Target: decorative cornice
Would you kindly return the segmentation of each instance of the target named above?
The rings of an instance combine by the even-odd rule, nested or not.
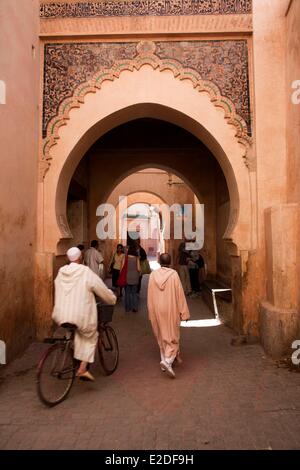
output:
[[[108,69],[104,68],[100,70],[89,80],[85,83],[78,85],[72,96],[63,100],[59,107],[58,114],[48,123],[46,137],[43,142],[42,157],[40,164],[40,180],[42,180],[50,166],[52,158],[50,152],[52,146],[54,146],[59,138],[59,131],[60,127],[66,125],[69,118],[69,113],[72,108],[79,108],[84,102],[84,98],[87,93],[94,93],[101,89],[102,83],[107,80],[112,81],[120,77],[122,71],[131,71],[138,70],[144,65],[149,65],[155,70],[162,72],[166,70],[172,71],[175,78],[181,80],[189,80],[195,89],[199,92],[204,92],[208,93],[212,102],[215,106],[223,109],[226,121],[236,127],[236,136],[239,142],[245,146],[246,150],[250,147],[252,140],[248,134],[247,125],[243,118],[237,114],[234,103],[228,98],[222,95],[217,85],[209,80],[203,80],[200,75],[194,69],[184,68],[180,62],[174,59],[160,59],[156,54],[156,46],[154,42],[148,41],[142,41],[136,45],[137,55],[134,59],[125,59],[121,61],[116,61],[112,67]]]
[[[69,38],[79,40],[86,37],[100,39],[116,37],[126,39],[148,35],[148,37],[160,35],[162,37],[166,36],[171,37],[187,37],[190,41],[191,37],[195,38],[199,35],[230,36],[237,34],[249,36],[253,31],[252,15],[195,15],[181,17],[163,16],[133,17],[135,18],[118,17],[110,18],[100,17],[91,19],[89,18],[58,18],[52,21],[45,20],[40,22],[40,38],[54,39],[64,37],[66,41]]]
[[[69,2],[65,1],[47,2],[41,2],[40,9],[40,15],[41,19],[66,18],[120,17],[125,16],[179,16],[202,15],[219,15],[242,14],[252,14],[252,0],[113,0],[103,0],[101,1],[83,1]]]

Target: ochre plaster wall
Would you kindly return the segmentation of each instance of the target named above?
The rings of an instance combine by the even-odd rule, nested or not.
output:
[[[287,30],[286,53],[286,76],[287,80],[286,89],[287,93],[286,97],[287,107],[287,124],[286,128],[287,140],[288,170],[287,174],[288,180],[288,198],[289,202],[300,202],[300,187],[299,183],[300,171],[300,92],[292,87],[295,80],[299,82],[297,86],[298,90],[300,89],[300,1],[293,0],[287,15]]]
[[[256,292],[267,301],[261,303],[260,328],[260,337],[267,353],[275,357],[284,354],[290,347],[297,334],[297,325],[299,314],[296,298],[298,294],[297,264],[297,238],[299,239],[299,219],[297,206],[290,203],[289,192],[293,193],[289,187],[289,165],[299,166],[289,151],[287,140],[292,142],[295,135],[293,122],[289,126],[289,108],[287,112],[287,90],[291,88],[288,82],[290,72],[286,72],[286,60],[291,63],[290,68],[293,69],[293,47],[288,54],[292,55],[287,57],[286,41],[290,34],[290,41],[297,43],[297,34],[287,33],[291,28],[291,19],[287,19],[286,13],[289,3],[291,13],[296,2],[270,0],[254,1],[254,58],[256,142],[257,158],[258,200],[258,222],[259,256],[250,256],[249,275],[254,267],[259,274],[265,275],[250,276],[256,283]],[[251,297],[255,295],[253,288]],[[263,259],[264,265],[260,266]]]
[[[297,0],[293,0],[287,13],[287,19],[286,64],[287,115],[286,135],[287,139],[287,155],[288,159],[287,178],[288,202],[300,204],[300,108],[300,2]],[[299,287],[300,271],[300,234],[298,230],[297,239],[297,264],[298,268],[297,277],[298,311],[300,311],[300,291]],[[297,80],[297,90],[292,86]],[[299,336],[300,334],[300,315],[299,317]],[[296,92],[296,96],[292,95]],[[299,218],[298,220],[298,228],[299,226]]]
[[[247,323],[244,330],[255,334],[259,333],[259,318],[260,302],[267,297],[266,289],[267,279],[273,274],[267,271],[266,259],[265,220],[265,211],[270,207],[286,202],[286,158],[285,125],[285,61],[285,15],[284,0],[253,0],[253,72],[250,82],[253,94],[252,99],[252,109],[254,125],[254,134],[255,162],[253,168],[257,172],[251,171],[249,177],[257,182],[255,190],[257,204],[256,229],[257,243],[257,249],[249,252],[242,261],[246,267],[243,278],[243,291],[244,305],[248,312]]]
[[[7,356],[8,360],[24,349],[34,335],[34,263],[36,220],[36,191],[38,148],[38,84],[39,80],[38,47],[38,29],[38,0],[1,0],[0,5],[0,79],[6,83],[6,104],[0,104],[0,131],[1,153],[0,190],[0,269],[1,274],[0,293],[0,338],[7,343]]]

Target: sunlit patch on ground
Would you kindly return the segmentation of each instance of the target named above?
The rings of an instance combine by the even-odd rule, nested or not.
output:
[[[187,322],[186,321],[182,321],[181,323],[181,327],[213,327],[222,325],[222,322],[219,320],[221,319],[202,319],[198,320],[191,320]]]

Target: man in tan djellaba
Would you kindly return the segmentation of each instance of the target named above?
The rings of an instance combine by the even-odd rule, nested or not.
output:
[[[170,377],[175,378],[175,374],[172,366],[175,360],[179,363],[182,363],[179,353],[180,329],[180,324],[181,320],[189,320],[190,314],[181,282],[179,277],[176,271],[170,268],[171,258],[167,252],[160,256],[160,262],[161,268],[151,273],[149,281],[148,292],[148,312],[154,334],[157,340],[160,351],[161,359],[160,366],[162,371],[166,372]]]

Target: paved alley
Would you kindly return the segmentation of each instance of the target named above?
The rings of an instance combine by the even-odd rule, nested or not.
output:
[[[96,377],[96,383],[76,382],[67,400],[53,409],[48,409],[39,402],[35,387],[35,369],[37,361],[46,345],[36,343],[31,345],[24,355],[8,366],[2,374],[0,385],[0,449],[243,449],[300,449],[300,375],[278,367],[266,357],[259,344],[231,347],[232,331],[226,326],[182,328],[182,355],[184,363],[176,368],[176,380],[169,379],[159,368],[159,354],[147,318],[145,285],[141,295],[141,307],[138,313],[125,314],[121,303],[115,309],[113,324],[118,336],[120,351],[120,361],[118,370],[111,377],[104,377],[96,361],[92,370]],[[212,317],[201,299],[189,299],[193,319],[206,319]]]

